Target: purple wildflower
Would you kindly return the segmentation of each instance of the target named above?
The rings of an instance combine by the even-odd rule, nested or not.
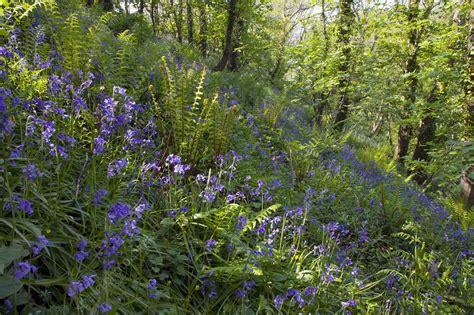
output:
[[[16,279],[21,279],[25,277],[30,273],[34,273],[37,271],[37,267],[36,267],[28,262],[26,261],[22,261],[24,262],[19,262],[16,267],[15,274]]]
[[[244,230],[242,229],[246,226],[247,222],[248,221],[246,216],[242,215],[238,217],[238,221],[235,227],[239,231]]]
[[[2,46],[0,46],[0,56],[5,58],[9,59],[13,58],[13,54],[6,48]]]
[[[124,222],[123,229],[123,233],[128,236],[131,237],[133,237],[141,234],[140,229],[138,229],[136,220],[134,220],[128,221],[128,220]]]
[[[105,314],[112,310],[112,308],[110,304],[108,303],[103,303],[98,306],[98,308],[99,312],[103,314]]]
[[[369,240],[368,231],[367,227],[363,227],[361,231],[360,230],[359,242],[364,243],[368,242]]]
[[[214,202],[214,201],[216,197],[216,193],[212,191],[204,191],[202,192],[201,193],[201,197],[203,197],[204,201],[210,203]]]
[[[11,301],[8,298],[4,300],[5,310],[6,308],[6,314],[7,314],[11,313],[13,309],[13,305]]]
[[[180,156],[172,154],[170,154],[166,159],[165,161],[167,166],[171,165],[175,165],[182,164],[182,161]]]
[[[35,180],[35,179],[40,177],[43,176],[43,175],[39,169],[33,164],[29,164],[23,168],[23,174],[25,174],[28,180],[31,181]]]
[[[203,174],[199,174],[196,176],[196,180],[199,182],[206,182],[207,180],[206,176],[202,175]]]
[[[118,202],[116,203],[110,207],[108,215],[109,220],[114,224],[116,224],[122,219],[130,215],[131,207],[127,204],[122,202]]]
[[[234,293],[237,298],[244,298],[246,295],[246,291],[244,289],[240,288],[238,289],[234,292]]]
[[[87,245],[87,240],[85,239],[83,239],[79,242],[78,246],[78,250],[75,254],[74,256],[77,261],[81,262],[87,258],[89,254],[89,253],[84,251],[85,246]]]
[[[19,199],[19,203],[18,204],[17,209],[26,213],[29,215],[32,215],[33,213],[32,202],[28,200],[24,199]]]
[[[157,280],[153,278],[154,279],[150,279],[150,281],[148,287],[149,290],[153,290],[156,289],[157,285]]]
[[[147,207],[145,204],[139,204],[134,210],[134,212],[136,216],[136,217],[140,219],[141,218],[144,211]]]
[[[274,304],[275,308],[279,309],[282,306],[286,299],[285,295],[276,295],[274,299]]]
[[[306,296],[315,295],[316,293],[316,288],[311,286],[309,288],[308,286],[305,290],[305,294]]]
[[[176,173],[180,175],[184,175],[186,171],[190,170],[191,169],[190,165],[186,164],[176,164],[174,167],[174,173]]]
[[[116,94],[118,94],[124,97],[126,96],[126,89],[119,86],[114,86],[113,89],[114,96]]]
[[[105,139],[99,136],[100,137],[95,138],[94,141],[94,147],[93,151],[94,155],[99,155],[103,153],[104,151],[104,146],[106,142]]]
[[[102,197],[106,196],[108,193],[109,192],[105,189],[99,189],[94,195],[93,199],[93,203],[95,207],[99,207],[101,202]]]
[[[68,296],[72,297],[79,293],[83,291],[94,284],[96,280],[92,279],[96,276],[95,275],[87,276],[88,275],[83,275],[82,277],[82,281],[72,281],[69,285],[67,291]]]
[[[107,175],[109,178],[119,174],[125,166],[127,166],[128,163],[125,157],[114,162],[109,163],[107,173]]]
[[[49,240],[43,235],[38,236],[39,244],[36,244],[31,247],[34,257],[35,256],[39,255],[42,250],[45,246],[50,246],[51,244]]]
[[[343,307],[344,308],[350,307],[352,306],[356,306],[357,302],[351,299],[345,302],[341,302],[341,304]]]
[[[212,252],[212,251],[217,244],[217,241],[212,239],[210,239],[206,241],[206,243],[205,247],[206,251],[211,252]]]

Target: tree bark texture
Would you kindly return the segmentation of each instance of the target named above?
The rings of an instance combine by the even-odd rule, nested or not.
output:
[[[435,136],[436,129],[435,118],[433,115],[433,105],[438,99],[438,85],[436,81],[433,87],[427,100],[427,107],[423,113],[423,117],[420,122],[419,129],[416,146],[413,155],[413,160],[422,161],[429,162],[429,157],[428,153],[430,145],[434,140]],[[421,185],[425,183],[428,179],[427,175],[420,167],[416,167],[413,171],[414,179],[417,183]]]
[[[236,66],[235,61],[231,60],[235,58],[234,49],[234,42],[233,37],[234,29],[237,18],[237,0],[230,0],[229,4],[228,13],[227,26],[226,31],[225,44],[222,57],[218,64],[215,66],[214,71],[221,71],[227,68],[232,71],[233,67]]]
[[[341,0],[340,5],[340,16],[338,38],[338,42],[341,48],[342,59],[338,68],[340,78],[339,79],[338,87],[340,94],[340,102],[339,109],[335,117],[334,126],[336,131],[341,131],[348,116],[350,102],[349,95],[350,79],[351,49],[350,45],[352,25],[354,20],[354,14],[351,7],[354,0]]]
[[[418,45],[418,31],[416,26],[419,7],[419,0],[410,0],[408,11],[408,23],[411,29],[409,33],[409,56],[407,61],[405,70],[406,78],[405,83],[406,87],[404,104],[403,109],[403,118],[407,118],[410,116],[411,110],[416,101],[416,96],[418,80],[417,77],[418,68],[417,59],[419,46]],[[403,122],[399,127],[397,145],[395,153],[395,160],[403,165],[404,162],[404,158],[408,155],[410,139],[412,134],[412,127],[408,122]]]
[[[199,33],[199,46],[201,51],[204,56],[207,56],[208,52],[207,33],[208,32],[207,27],[207,19],[205,5],[204,3],[200,3],[198,9],[199,7],[199,28],[200,26]]]
[[[192,0],[186,0],[186,5],[187,23],[188,43],[193,44],[194,40],[194,25],[192,9]]]

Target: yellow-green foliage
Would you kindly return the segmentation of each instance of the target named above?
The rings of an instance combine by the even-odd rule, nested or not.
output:
[[[262,115],[263,115],[263,119],[266,125],[271,128],[275,128],[276,125],[280,116],[280,115],[284,108],[284,104],[281,102],[277,102],[279,103],[269,105],[264,108]]]
[[[237,106],[228,107],[226,101],[221,103],[217,93],[210,97],[203,92],[206,75],[206,68],[199,70],[196,64],[188,68],[183,67],[179,70],[177,65],[170,66],[164,56],[160,65],[161,82],[159,87],[150,86],[149,90],[152,94],[155,113],[160,119],[160,128],[167,141],[170,151],[179,154],[190,162],[197,161],[207,154],[217,155],[225,153],[229,145],[230,136],[234,127],[234,123],[238,115]]]

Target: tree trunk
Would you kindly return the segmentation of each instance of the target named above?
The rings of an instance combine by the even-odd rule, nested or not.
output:
[[[229,70],[234,72],[238,71],[240,66],[240,62],[239,58],[241,53],[239,53],[241,52],[235,48],[239,47],[240,50],[243,45],[241,40],[242,38],[242,34],[244,33],[245,29],[245,20],[238,16],[237,28],[233,42],[234,43],[229,64]]]
[[[140,0],[138,9],[138,13],[143,14],[144,12],[145,1],[144,0]]]
[[[469,20],[470,25],[469,28],[468,40],[467,75],[466,100],[466,109],[467,113],[465,122],[466,126],[467,134],[467,138],[473,139],[472,138],[474,135],[474,68],[473,70],[474,62],[474,9],[471,8]]]
[[[229,4],[227,24],[225,43],[223,54],[222,58],[213,70],[216,71],[221,71],[226,68],[230,67],[230,63],[232,58],[233,48],[233,37],[234,27],[237,16],[237,0],[230,0]]]
[[[318,129],[322,129],[323,118],[324,112],[329,105],[329,98],[330,92],[324,90],[318,93],[319,101],[316,108],[314,108],[315,116],[315,122]],[[321,7],[321,16],[323,29],[324,47],[323,54],[323,58],[324,62],[323,63],[322,75],[323,77],[326,71],[326,66],[327,62],[326,62],[330,47],[329,34],[328,36],[327,27],[326,4],[325,0],[322,0]]]
[[[129,1],[127,0],[124,1],[124,6],[125,12],[128,16],[129,13]]]
[[[176,28],[176,33],[178,42],[181,43],[183,42],[182,30],[182,26],[183,6],[183,0],[178,0],[178,8],[176,9],[174,4],[174,0],[170,0],[171,8]]]
[[[324,91],[319,93],[318,94],[319,100],[317,104],[317,106],[314,106],[315,118],[315,122],[318,129],[322,129],[322,125],[324,112],[327,107],[328,107],[329,103],[329,93]]]
[[[188,42],[192,45],[194,41],[193,36],[194,23],[193,22],[192,4],[192,0],[186,0],[186,10],[187,16],[188,38]]]
[[[156,1],[152,1],[150,5],[150,17],[152,22],[153,34],[154,35],[156,35],[156,24],[157,26],[156,20],[156,16],[157,16],[156,12],[156,8],[157,6]]]
[[[348,116],[350,100],[349,99],[350,74],[351,54],[351,49],[350,45],[352,24],[354,20],[354,15],[351,7],[353,0],[341,0],[340,5],[340,16],[338,40],[339,44],[341,47],[342,59],[338,69],[340,78],[339,80],[338,87],[341,94],[340,99],[340,108],[335,118],[334,125],[336,131],[341,131]]]
[[[201,51],[204,56],[207,56],[208,51],[207,36],[207,18],[206,13],[205,6],[204,2],[199,5],[199,18],[200,22],[199,39],[199,44]]]
[[[114,7],[113,5],[113,1],[111,0],[101,0],[100,3],[104,11],[113,11]]]
[[[469,19],[470,24],[468,37],[467,68],[466,102],[466,108],[465,129],[466,131],[465,138],[473,140],[474,134],[474,71],[473,67],[474,61],[474,8],[471,7]],[[465,205],[465,207],[468,211],[474,204],[474,180],[472,180],[472,175],[474,172],[474,166],[470,166],[463,174],[461,179],[462,195]]]
[[[436,102],[438,98],[438,85],[436,81],[427,100],[427,104],[428,106],[424,112],[422,120],[420,121],[419,130],[416,146],[413,155],[413,160],[418,161],[423,161],[428,162],[429,160],[428,150],[431,142],[434,140],[436,129],[435,120],[433,116],[433,108],[432,104]],[[414,179],[419,185],[423,185],[428,179],[427,175],[420,167],[416,167],[412,172],[414,175]]]
[[[410,0],[408,11],[408,24],[411,29],[409,33],[409,46],[410,54],[406,64],[405,75],[406,73],[406,81],[405,79],[406,89],[402,118],[406,119],[410,116],[411,110],[416,101],[416,93],[418,80],[417,79],[418,66],[417,62],[418,48],[418,31],[416,27],[419,5],[419,0]],[[395,156],[396,161],[402,164],[404,163],[404,158],[408,155],[409,144],[412,133],[412,126],[406,122],[402,122],[399,127],[397,146]]]

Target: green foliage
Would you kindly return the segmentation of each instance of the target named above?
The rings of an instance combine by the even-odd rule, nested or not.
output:
[[[305,313],[416,314],[423,313],[470,314],[473,308],[472,265],[472,217],[455,198],[423,192],[396,173],[389,136],[400,122],[403,90],[402,68],[407,48],[402,40],[407,30],[402,6],[370,8],[357,24],[357,36],[366,36],[352,48],[356,55],[353,72],[353,114],[346,132],[335,135],[331,129],[310,125],[315,106],[324,99],[329,106],[323,117],[323,126],[333,118],[337,95],[339,53],[326,50],[320,21],[314,22],[314,36],[284,53],[291,18],[272,19],[269,3],[242,2],[239,9],[247,24],[241,35],[242,73],[209,73],[224,36],[225,4],[208,3],[210,57],[205,60],[194,46],[154,36],[145,16],[100,12],[99,8],[87,9],[81,1],[15,2],[1,9],[8,14],[0,17],[2,33],[0,107],[0,281],[1,312],[23,313],[96,313],[108,302],[112,313],[249,313]],[[445,11],[440,9],[439,20],[422,22],[427,31],[420,57],[420,99],[408,120],[415,124],[431,106],[439,123],[435,142],[429,151],[432,161],[421,166],[439,179],[439,187],[455,185],[458,170],[471,162],[472,144],[456,136],[465,127],[448,113],[461,111],[460,87],[453,82],[461,77],[460,66],[447,66],[462,57],[454,47],[460,42],[464,29],[445,24]],[[163,23],[156,30],[174,30],[166,13],[179,8],[161,2],[159,9]],[[440,82],[442,92],[438,101],[429,104],[423,101],[434,81]],[[269,67],[281,56],[283,67],[271,81]],[[326,24],[330,46],[336,44],[336,24]],[[373,50],[365,41],[378,33]],[[284,76],[291,60],[292,64],[286,83]],[[336,3],[328,2],[326,9],[332,10]]]
[[[207,155],[217,155],[225,153],[229,146],[229,142],[238,112],[237,106],[229,104],[229,98],[225,95],[214,94],[212,98],[205,95],[204,86],[206,75],[206,69],[199,70],[196,64],[188,68],[181,64],[169,64],[164,56],[160,65],[160,76],[158,80],[157,90],[155,93],[153,85],[148,88],[152,94],[154,112],[160,119],[160,128],[168,140],[169,152],[175,152],[184,157],[186,161],[194,163],[200,160]],[[208,145],[208,151],[202,149],[205,143]]]

